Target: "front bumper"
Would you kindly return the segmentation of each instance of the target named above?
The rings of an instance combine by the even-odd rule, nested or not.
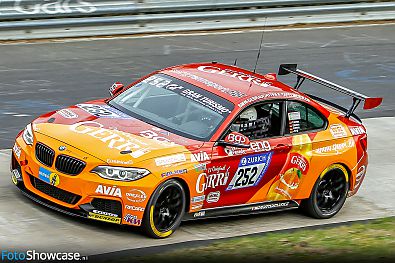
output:
[[[21,191],[24,195],[33,201],[53,210],[66,214],[70,216],[78,217],[83,218],[88,218],[88,213],[82,210],[73,209],[69,209],[56,204],[37,195],[27,189],[26,188],[23,183],[20,183],[16,185]]]
[[[13,181],[25,196],[38,203],[54,210],[73,216],[92,219],[112,223],[140,226],[143,217],[145,208],[151,194],[151,189],[155,189],[153,180],[148,180],[148,183],[140,182],[118,182],[104,179],[90,172],[95,166],[106,164],[101,161],[70,146],[67,147],[72,151],[67,154],[77,158],[87,157],[87,165],[83,172],[76,176],[71,176],[57,171],[55,167],[43,165],[37,158],[35,154],[35,142],[33,146],[26,145],[22,138],[17,137],[12,155],[11,168],[13,172]],[[42,180],[41,169],[45,168],[49,173],[55,173],[59,180],[56,184],[50,182]],[[53,149],[58,149],[60,145],[65,145],[60,142],[51,138],[44,138],[41,134],[41,139]],[[146,193],[146,198],[143,200],[132,201],[129,193],[136,190]],[[107,189],[106,191],[98,191],[99,187]],[[118,192],[112,189],[119,189]],[[129,210],[132,206],[133,210]]]

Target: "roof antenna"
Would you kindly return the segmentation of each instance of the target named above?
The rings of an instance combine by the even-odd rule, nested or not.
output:
[[[262,48],[262,46],[264,38],[264,33],[265,33],[267,17],[265,17],[265,21],[260,42],[259,50],[257,56],[255,66],[253,72],[255,75],[257,66],[259,60]],[[252,82],[251,80],[248,91],[248,93],[253,83]]]
[[[267,16],[265,19],[264,28],[262,32],[262,34],[260,42],[259,50],[257,56],[255,65],[254,70],[253,72],[256,73],[256,70],[257,66],[260,56],[262,48],[263,40],[264,40],[264,36],[266,25]]]
[[[236,66],[237,66],[237,60],[239,59],[236,58],[233,65]]]

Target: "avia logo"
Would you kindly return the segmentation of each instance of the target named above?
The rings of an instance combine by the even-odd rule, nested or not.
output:
[[[191,161],[194,162],[200,162],[210,160],[210,158],[208,154],[206,153],[208,152],[199,152],[197,153],[193,153],[191,157]]]
[[[118,197],[122,197],[121,189],[115,186],[108,186],[98,185],[98,186],[95,192],[99,194],[113,196]]]

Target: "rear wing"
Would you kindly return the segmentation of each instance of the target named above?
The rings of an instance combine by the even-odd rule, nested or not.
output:
[[[319,84],[337,91],[352,97],[353,98],[353,102],[351,106],[346,113],[345,117],[350,117],[356,109],[362,100],[364,102],[363,109],[372,109],[379,106],[382,102],[383,99],[378,97],[369,97],[360,93],[356,92],[345,87],[339,85],[306,72],[299,69],[297,69],[297,64],[281,64],[279,68],[278,75],[282,75],[293,74],[297,75],[297,81],[294,87],[297,91],[300,87],[306,78],[307,79]]]

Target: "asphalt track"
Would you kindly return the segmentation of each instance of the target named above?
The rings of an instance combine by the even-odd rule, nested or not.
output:
[[[17,133],[21,129],[37,115],[82,101],[108,96],[108,89],[116,80],[128,83],[154,70],[177,64],[215,60],[221,62],[232,64],[237,58],[238,66],[253,69],[262,32],[248,32],[238,34],[220,34],[180,36],[163,36],[151,38],[116,39],[59,43],[0,45],[0,149],[11,148],[13,139]],[[385,97],[381,107],[368,113],[360,112],[362,116],[394,116],[395,95],[393,84],[395,80],[395,24],[388,25],[339,28],[330,29],[283,31],[266,32],[264,36],[264,45],[257,71],[261,73],[276,72],[280,63],[298,63],[303,69],[368,95]],[[348,105],[351,99],[318,86],[306,82],[302,90],[322,96],[342,105]],[[281,77],[284,81],[293,82],[295,78]]]
[[[180,229],[170,238],[163,240],[152,240],[140,234],[136,228],[111,225],[76,219],[51,211],[29,201],[11,184],[9,169],[9,151],[0,151],[0,248],[5,249],[34,249],[44,251],[78,251],[87,255],[197,240],[210,239],[307,226],[368,219],[395,215],[395,187],[392,181],[395,156],[393,134],[395,127],[394,109],[395,95],[393,84],[395,80],[395,25],[369,27],[324,29],[317,30],[265,32],[265,46],[257,72],[276,71],[279,63],[298,63],[306,70],[372,96],[384,96],[383,106],[367,114],[359,111],[360,115],[366,117],[390,117],[363,119],[368,128],[370,163],[366,178],[359,193],[347,201],[343,210],[334,218],[327,220],[317,220],[306,217],[297,211],[214,220],[206,220],[183,223]],[[0,46],[0,148],[11,148],[14,135],[28,122],[41,113],[78,102],[106,96],[108,87],[116,80],[128,82],[155,69],[175,64],[215,60],[232,64],[237,57],[239,66],[252,68],[260,35],[259,31],[239,34],[223,34],[188,36],[165,36],[156,38],[99,40],[91,41]],[[341,95],[325,91],[313,84],[304,89],[342,104],[348,103]]]

